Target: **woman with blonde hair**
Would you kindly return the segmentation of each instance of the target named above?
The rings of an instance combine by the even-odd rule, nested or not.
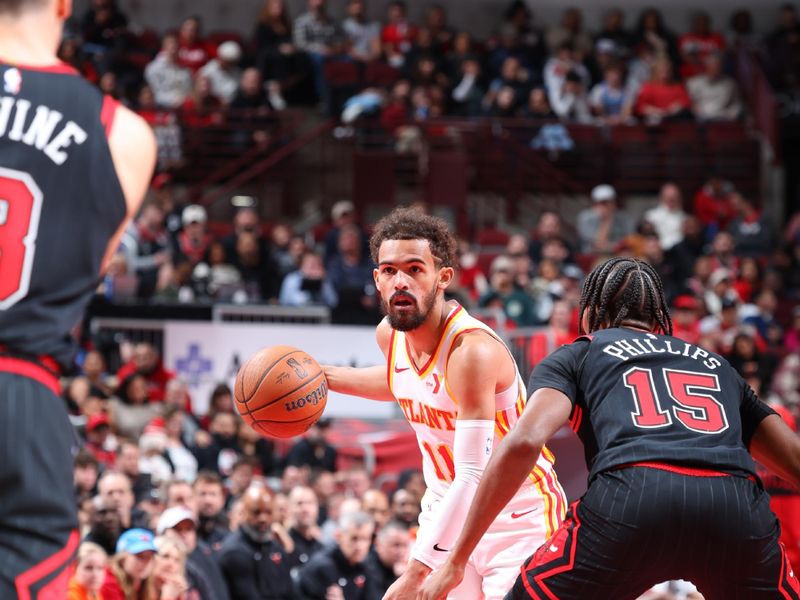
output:
[[[67,600],[105,600],[99,591],[103,584],[108,556],[102,547],[92,542],[83,542],[80,546],[78,551],[76,569],[68,584]]]
[[[149,586],[153,600],[185,600],[188,587],[185,572],[187,553],[185,545],[179,540],[162,536],[155,539],[155,543],[157,550],[154,561],[154,567],[149,582]]]

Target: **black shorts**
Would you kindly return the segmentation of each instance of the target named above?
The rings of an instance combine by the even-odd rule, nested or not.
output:
[[[76,437],[68,418],[63,400],[57,395],[58,387],[56,378],[41,366],[14,358],[0,357],[0,599],[64,598],[71,565],[79,542],[73,482],[73,452],[76,447]]]
[[[672,472],[658,468],[635,466],[602,473],[593,480],[583,498],[572,505],[562,526],[522,567],[520,575],[506,600],[533,599],[634,599],[658,582],[676,579],[690,580],[708,600],[799,599],[800,589],[779,540],[780,524],[769,507],[769,497],[755,480],[736,476],[695,476]]]

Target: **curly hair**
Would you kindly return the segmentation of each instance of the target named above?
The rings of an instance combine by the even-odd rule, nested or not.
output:
[[[612,258],[600,264],[592,270],[584,282],[581,295],[579,320],[581,333],[590,333],[602,328],[606,322],[612,327],[619,327],[624,320],[634,320],[658,325],[658,330],[667,335],[672,335],[672,322],[664,296],[663,287],[660,277],[648,263],[630,258]],[[590,307],[588,332],[584,331],[583,318],[586,311]]]
[[[370,239],[370,251],[373,262],[378,263],[378,253],[383,240],[427,240],[434,259],[440,267],[456,267],[456,239],[451,233],[447,224],[443,219],[429,215],[416,208],[398,208],[379,220]]]

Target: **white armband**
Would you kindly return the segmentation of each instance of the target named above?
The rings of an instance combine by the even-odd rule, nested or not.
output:
[[[456,420],[453,453],[455,472],[455,478],[442,499],[434,510],[433,518],[419,529],[411,557],[434,569],[443,564],[463,527],[471,504],[484,470],[490,459],[493,447],[495,422],[491,420]]]

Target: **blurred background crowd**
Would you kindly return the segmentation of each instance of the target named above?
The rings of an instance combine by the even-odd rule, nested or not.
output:
[[[732,52],[744,48],[758,56],[775,91],[796,90],[800,79],[800,24],[794,4],[781,5],[771,31],[756,32],[747,9],[731,12],[729,23],[712,23],[707,13],[696,12],[685,31],[669,31],[659,11],[610,9],[600,23],[586,24],[579,8],[567,8],[558,22],[539,24],[525,2],[515,1],[499,9],[493,34],[482,40],[450,26],[444,6],[430,5],[421,21],[410,21],[405,2],[391,2],[382,21],[368,20],[364,0],[347,0],[345,19],[330,17],[325,0],[308,0],[306,10],[291,17],[281,0],[266,0],[251,32],[209,33],[201,18],[188,17],[164,35],[134,27],[114,0],[96,0],[69,24],[59,55],[104,90],[142,114],[158,133],[160,169],[144,207],[131,225],[97,293],[93,307],[135,301],[150,306],[210,302],[327,308],[334,323],[376,324],[380,317],[367,241],[374,216],[350,199],[327,202],[325,218],[311,227],[299,219],[263,217],[270,198],[235,197],[233,217],[223,223],[185,190],[185,167],[193,158],[181,136],[187,127],[212,130],[225,124],[227,141],[238,152],[273,152],[284,143],[278,114],[298,108],[310,119],[338,118],[337,136],[347,138],[377,129],[392,137],[395,151],[425,153],[419,125],[439,117],[528,119],[587,125],[744,123],[750,118],[732,70]],[[424,484],[417,470],[378,480],[365,466],[342,466],[329,436],[336,423],[324,420],[294,444],[260,438],[235,415],[230,389],[223,382],[213,391],[207,414],[197,414],[186,383],[165,367],[153,343],[99,339],[85,326],[74,374],[65,380],[64,397],[83,445],[76,458],[75,489],[83,539],[70,599],[378,598],[403,569],[413,538]],[[616,187],[606,182],[586,188],[579,210],[554,204],[537,210],[531,228],[488,221],[460,229],[458,275],[448,294],[502,332],[529,331],[513,348],[525,374],[548,353],[577,335],[577,304],[583,277],[598,260],[623,253],[649,261],[663,278],[677,336],[725,356],[765,401],[785,408],[787,420],[800,414],[800,215],[791,204],[784,220],[721,173],[708,171],[695,189],[663,179],[651,200],[634,209]],[[559,149],[566,131],[555,128],[539,139],[545,149]]]

